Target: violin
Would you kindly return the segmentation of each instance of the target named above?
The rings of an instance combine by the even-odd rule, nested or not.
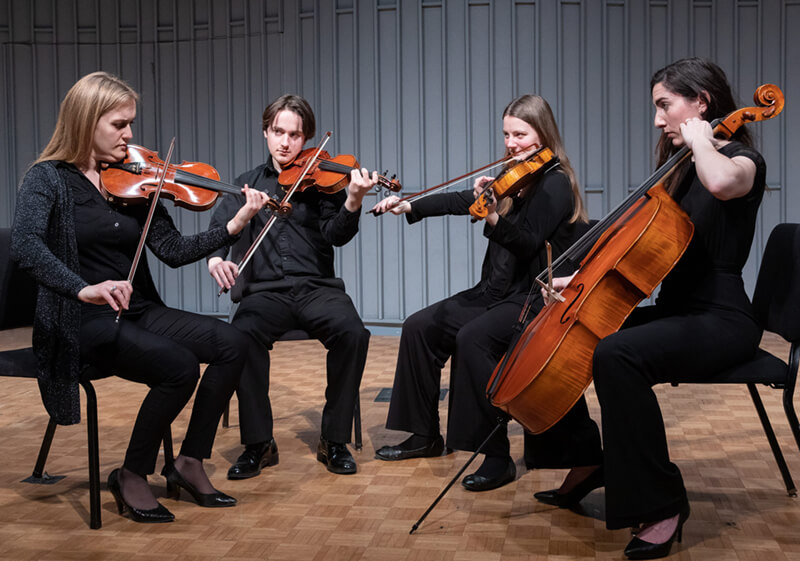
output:
[[[540,173],[543,173],[559,164],[559,159],[548,147],[540,147],[534,153],[524,160],[511,162],[496,178],[485,185],[483,191],[469,208],[469,213],[473,218],[473,222],[486,218],[488,214],[487,205],[491,203],[492,194],[497,200],[508,197],[514,196],[532,183]]]
[[[303,191],[310,187],[314,187],[319,191],[326,194],[334,194],[349,185],[351,170],[360,170],[360,166],[355,156],[344,154],[333,157],[325,150],[319,152],[317,158],[307,170],[305,175],[299,183],[297,189]],[[296,158],[281,171],[278,178],[278,183],[285,188],[295,185],[309,162],[316,152],[318,148],[310,148],[300,152]],[[403,188],[394,175],[390,180],[379,174],[377,185],[393,192],[399,191]]]
[[[121,162],[110,164],[101,172],[101,191],[109,202],[122,205],[146,203],[155,194],[161,175],[165,176],[161,196],[171,198],[176,205],[195,211],[204,211],[214,206],[220,193],[241,194],[241,187],[221,182],[218,171],[208,164],[197,162],[185,162],[166,166],[156,152],[137,145],[128,144],[126,158]]]

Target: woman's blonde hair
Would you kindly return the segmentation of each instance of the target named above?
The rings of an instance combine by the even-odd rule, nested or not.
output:
[[[37,159],[35,163],[48,160],[60,160],[75,164],[85,163],[91,157],[95,129],[100,118],[109,111],[129,101],[138,101],[139,95],[122,79],[108,73],[99,71],[87,75],[79,80],[70,88],[61,104],[58,119],[51,139]]]
[[[587,213],[583,203],[577,178],[567,155],[551,109],[547,101],[542,96],[526,94],[515,99],[508,104],[503,112],[503,118],[510,116],[523,120],[536,130],[543,146],[551,149],[555,155],[559,158],[561,170],[565,173],[571,185],[574,204],[574,211],[569,222],[587,221]],[[503,206],[511,206],[511,200],[505,199],[501,204],[499,211],[508,212]]]

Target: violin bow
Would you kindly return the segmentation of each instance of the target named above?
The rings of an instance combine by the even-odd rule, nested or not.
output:
[[[312,158],[310,158],[302,172],[290,189],[288,190],[280,204],[283,205],[288,202],[318,158],[332,134],[329,130],[321,140]],[[256,250],[260,245],[275,222],[278,217],[274,210],[270,217],[256,238],[243,256],[238,265],[238,275],[243,270],[250,261]],[[223,286],[218,293],[218,297],[228,291]]]
[[[547,257],[547,283],[544,282],[537,277],[535,280],[541,288],[545,291],[547,298],[545,304],[548,304],[555,301],[564,302],[565,298],[557,291],[553,287],[552,251],[551,245],[548,240],[545,242]]]
[[[454,184],[473,177],[484,171],[500,166],[509,164],[516,159],[514,156],[504,156],[504,157],[455,178],[415,193],[406,196],[398,200],[395,206],[403,202],[413,202],[434,194]],[[372,210],[366,212],[375,216],[379,216],[386,213]],[[522,148],[519,152],[523,152],[538,145],[534,143],[526,147]],[[484,187],[484,191],[489,187],[492,182],[490,182]]]
[[[162,190],[170,163],[176,139],[174,136],[171,141],[167,155],[164,161],[164,168],[159,180],[157,188],[152,198],[147,218],[143,227],[142,232],[127,280],[132,284],[144,247],[144,245],[159,197]],[[115,318],[115,322],[119,322],[123,309],[121,305]]]

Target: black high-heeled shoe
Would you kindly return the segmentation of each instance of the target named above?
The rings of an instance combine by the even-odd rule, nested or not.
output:
[[[115,500],[119,514],[128,516],[131,520],[141,523],[164,523],[174,521],[175,517],[169,510],[159,503],[156,508],[146,510],[137,508],[128,504],[123,497],[119,480],[119,469],[115,469],[109,474],[108,481],[108,488]]]
[[[600,466],[582,481],[573,487],[569,492],[563,493],[559,493],[557,489],[548,490],[535,493],[534,496],[538,501],[563,508],[573,508],[592,491],[596,489],[604,486],[604,478],[603,467]]]
[[[231,507],[237,505],[237,499],[219,491],[212,493],[202,493],[191,483],[185,479],[175,467],[174,464],[165,465],[160,474],[167,479],[170,498],[179,499],[180,495],[180,488],[186,489],[194,499],[198,505],[205,507]]]
[[[685,506],[679,514],[679,518],[677,526],[674,532],[666,542],[658,544],[647,542],[636,537],[633,538],[625,548],[624,553],[629,560],[643,560],[663,558],[669,555],[673,541],[677,540],[680,544],[682,540],[682,530],[683,526],[690,514],[690,508],[687,502]]]

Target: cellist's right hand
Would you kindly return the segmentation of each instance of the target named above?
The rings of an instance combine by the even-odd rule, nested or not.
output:
[[[235,284],[235,280],[239,273],[237,265],[231,261],[226,261],[219,257],[213,257],[208,260],[208,269],[210,274],[221,289],[228,290]]]
[[[569,284],[577,272],[569,276],[565,277],[554,277],[552,281],[552,287],[555,292],[558,293],[562,292]],[[551,298],[547,290],[542,287],[541,292],[545,305],[548,305],[556,301],[552,298]]]
[[[399,197],[392,195],[385,198],[378,202],[371,210],[376,216],[384,213],[388,211],[396,215],[408,213],[411,211],[411,204],[407,201],[401,201]]]

